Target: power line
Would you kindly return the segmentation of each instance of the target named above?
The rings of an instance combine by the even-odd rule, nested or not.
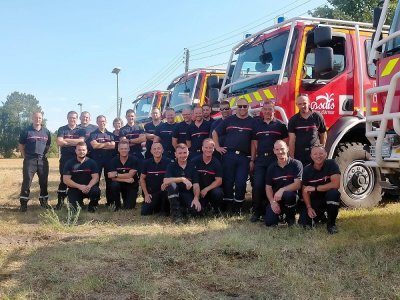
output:
[[[176,55],[173,59],[158,72],[151,77],[146,81],[144,83],[140,84],[141,88],[139,88],[133,91],[128,94],[128,98],[135,95],[139,92],[143,90],[148,86],[152,85],[155,80],[156,82],[161,75],[162,77],[162,74],[166,73],[172,68],[176,66],[176,64],[181,63],[182,56],[181,52],[180,54]]]
[[[141,90],[148,89],[148,88],[153,86],[157,84],[158,82],[162,80],[166,77],[172,72],[176,70],[176,69],[182,65],[182,62],[180,61],[178,61],[167,70],[163,71],[165,72],[160,73],[153,79],[151,83],[150,83],[146,86],[141,89]]]
[[[194,59],[191,61],[195,61],[202,60],[208,58],[217,56],[222,54],[226,54],[227,52],[231,52],[229,51],[225,51],[218,53],[209,55],[207,56],[202,57]]]
[[[155,82],[153,82],[152,86],[146,89],[150,90],[157,86],[162,82],[174,72],[181,66],[181,62],[178,63],[180,64],[178,64],[172,69],[167,73],[165,73],[165,75],[160,78]],[[142,91],[144,90],[143,88]]]
[[[289,7],[297,2],[304,1],[302,0],[295,0],[295,1],[288,5],[266,15],[257,19],[252,22],[248,23],[248,24],[238,28],[219,36],[206,41],[195,44],[190,46],[191,51],[196,51],[201,49],[206,48],[221,42],[238,35],[244,33],[243,29],[250,30],[248,29],[253,29],[255,27],[247,28],[247,27],[261,20],[263,20],[267,17],[278,14],[279,12],[280,11]],[[296,8],[297,8],[311,1],[312,0],[309,0],[295,7]],[[205,43],[211,43],[208,45],[200,47],[195,47],[198,45],[204,44]],[[240,31],[240,32],[230,36],[228,38],[225,36],[238,31]],[[221,39],[220,38],[224,38],[225,39],[218,41],[220,42],[213,42],[213,41]],[[260,24],[256,25],[256,27],[260,25]],[[262,22],[264,23],[260,23],[263,24],[266,22]],[[283,14],[285,13],[284,11]]]
[[[220,47],[199,53],[198,53],[191,55],[195,57],[198,55],[203,54],[210,53],[216,50],[217,50],[230,46],[234,45],[240,42],[240,40],[238,40],[234,42]],[[311,0],[307,0],[307,1],[291,9],[284,12],[284,13],[288,13],[298,8],[307,3],[313,1]],[[276,18],[271,18],[253,27],[249,28],[250,29],[254,29],[264,24],[274,20]],[[193,59],[193,61],[198,60],[200,60],[214,56],[212,55],[207,55],[209,56],[204,56],[199,58]],[[231,49],[221,52],[214,55],[219,55],[221,54],[229,51],[229,53]]]

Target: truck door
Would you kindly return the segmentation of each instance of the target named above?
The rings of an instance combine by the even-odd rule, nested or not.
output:
[[[340,116],[353,114],[354,108],[354,87],[353,83],[354,77],[354,62],[351,56],[353,52],[350,36],[347,31],[341,32],[332,32],[332,39],[323,47],[332,47],[334,59],[332,71],[317,75],[315,71],[315,49],[320,46],[314,45],[314,38],[313,31],[309,31],[307,37],[305,51],[303,59],[303,64],[299,63],[299,68],[303,69],[297,73],[301,75],[299,91],[300,94],[308,95],[310,101],[311,109],[320,112],[324,117],[329,128]]]

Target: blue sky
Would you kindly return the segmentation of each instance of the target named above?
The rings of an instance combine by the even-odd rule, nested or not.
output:
[[[0,56],[1,65],[0,80],[0,99],[4,102],[7,96],[15,91],[32,94],[37,98],[45,113],[48,128],[53,131],[66,123],[66,113],[70,110],[79,111],[78,103],[83,103],[83,109],[91,112],[93,124],[97,115],[104,114],[108,119],[108,129],[112,130],[112,120],[116,115],[116,76],[110,72],[115,67],[120,67],[119,82],[119,93],[123,100],[122,115],[131,105],[132,100],[141,92],[156,89],[165,89],[172,79],[184,71],[183,58],[183,48],[189,48],[191,56],[190,68],[204,67],[217,65],[225,69],[232,45],[243,38],[245,33],[253,33],[274,23],[277,16],[283,15],[288,18],[307,14],[308,10],[327,3],[323,0],[283,0],[279,1],[263,0],[236,0],[222,1],[214,0],[192,1],[124,1],[96,0],[80,1],[72,0],[66,1],[2,0],[0,4],[0,35],[1,39]]]

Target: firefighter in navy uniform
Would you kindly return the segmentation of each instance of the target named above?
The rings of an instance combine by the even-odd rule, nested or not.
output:
[[[188,126],[192,123],[192,109],[189,107],[184,107],[182,111],[182,116],[184,120],[176,125],[174,128],[173,133],[172,143],[174,148],[175,149],[178,144],[181,143],[186,143],[187,130]]]
[[[109,164],[107,176],[110,181],[109,187],[110,193],[110,202],[115,204],[114,212],[121,209],[121,195],[123,200],[123,209],[133,209],[136,205],[139,186],[138,167],[139,166],[138,159],[134,156],[129,156],[129,141],[124,140],[119,143],[119,156],[114,157]]]
[[[189,152],[186,144],[178,144],[175,152],[176,156],[176,161],[172,162],[167,168],[166,174],[164,178],[163,183],[167,190],[170,204],[171,217],[176,224],[181,224],[189,212],[193,217],[201,213],[202,208],[199,200],[200,194],[200,190],[198,182],[198,174],[193,164],[188,161]]]
[[[107,176],[109,164],[113,156],[115,149],[114,135],[106,129],[106,117],[100,114],[96,119],[96,121],[98,128],[90,134],[90,136],[87,142],[90,144],[93,150],[91,152],[91,158],[96,161],[98,167],[99,173],[99,181],[103,172],[105,180],[106,186],[106,201],[108,206],[112,204],[111,195],[111,191],[110,187],[111,181]]]
[[[248,115],[248,111],[249,103],[243,98],[237,99],[237,108],[236,115],[233,115],[222,121],[220,125],[213,132],[213,139],[216,145],[216,149],[223,157],[222,161],[223,169],[224,206],[232,206],[232,213],[236,214],[240,214],[246,191],[246,184],[249,173],[254,167],[254,161],[249,158],[251,154],[251,144],[254,137],[254,130],[256,125],[256,121]],[[219,137],[225,135],[224,146],[220,146]]]
[[[215,120],[212,117],[211,119],[211,114],[212,110],[210,105],[208,104],[203,104],[202,108],[203,112],[203,119],[206,121],[210,122],[211,125]]]
[[[146,138],[146,147],[145,158],[148,159],[152,157],[151,152],[151,146],[153,142],[155,135],[156,128],[162,124],[161,121],[161,116],[160,109],[156,108],[152,108],[151,115],[152,121],[144,125],[144,127]]]
[[[161,144],[157,142],[152,143],[151,152],[153,157],[145,161],[143,165],[142,172],[140,176],[140,182],[144,196],[144,201],[141,208],[141,215],[150,215],[155,213],[159,213],[162,215],[169,215],[169,205],[166,187],[163,183],[163,180],[168,166],[173,160],[163,156],[163,148]]]
[[[93,124],[90,124],[91,116],[90,118],[90,113],[87,111],[83,111],[80,115],[80,120],[82,122],[78,125],[85,133],[85,143],[86,141],[88,147],[88,151],[87,156],[91,157],[91,151],[93,150],[91,146],[88,142],[90,135],[90,134],[98,128],[99,127]]]
[[[203,112],[202,107],[194,107],[194,116],[195,120],[188,126],[187,131],[187,137],[186,143],[188,146],[190,153],[189,160],[190,160],[201,154],[202,144],[203,140],[209,137],[210,131],[210,122],[203,119]]]
[[[64,200],[67,196],[67,186],[63,180],[63,173],[64,167],[67,161],[71,159],[76,157],[75,149],[76,145],[80,142],[85,141],[85,131],[80,128],[77,124],[78,114],[74,111],[70,111],[67,115],[68,124],[59,128],[57,132],[57,144],[61,149],[61,155],[59,163],[60,181],[58,188],[58,202],[55,209],[61,209],[64,203]]]
[[[317,144],[324,145],[327,137],[325,121],[322,115],[318,112],[312,111],[310,108],[310,102],[307,96],[301,95],[296,100],[296,104],[299,110],[299,112],[291,117],[288,124],[289,138],[289,154],[291,157],[301,161],[304,167],[305,166],[312,162],[310,157],[311,147]]]
[[[266,203],[265,182],[265,177],[268,167],[277,159],[273,152],[273,146],[276,140],[284,140],[286,143],[288,136],[288,132],[285,124],[274,117],[274,101],[270,100],[263,103],[262,111],[263,115],[263,121],[257,123],[255,131],[255,140],[253,140],[251,149],[252,159],[255,159],[255,164],[253,174],[253,187],[252,191],[253,211],[251,222],[259,221],[261,216],[264,216],[267,202]]]
[[[34,174],[37,173],[39,181],[40,190],[39,201],[41,206],[48,209],[48,182],[49,166],[47,158],[47,153],[51,143],[51,135],[48,129],[42,127],[43,115],[41,112],[35,112],[32,116],[32,125],[22,131],[19,138],[19,151],[24,159],[23,164],[23,180],[20,195],[20,210],[24,213],[27,209],[27,204],[29,200],[30,190]]]
[[[211,125],[210,132],[210,136],[212,139],[212,134],[215,129],[219,126],[221,122],[227,118],[232,115],[232,110],[231,110],[229,101],[225,100],[224,100],[220,102],[219,109],[221,113],[221,118],[214,120],[212,124]],[[214,151],[214,157],[216,157],[221,163],[222,161],[222,156],[218,151]],[[224,145],[224,138],[226,138],[222,135],[218,137],[220,146],[223,147]]]
[[[295,221],[296,206],[298,199],[298,192],[301,188],[301,181],[303,169],[301,162],[288,156],[288,146],[284,141],[279,140],[274,143],[274,153],[278,159],[271,164],[267,171],[265,180],[266,182],[266,193],[269,204],[266,209],[265,220],[265,224],[268,226],[277,226],[280,220],[286,221],[286,223],[290,226],[294,225]]]
[[[304,204],[300,212],[299,224],[306,226],[312,226],[313,222],[317,223],[318,222],[327,223],[327,229],[328,233],[333,234],[337,233],[336,220],[338,214],[340,202],[340,193],[338,190],[340,186],[340,170],[335,160],[330,159],[326,159],[327,153],[325,149],[321,144],[313,147],[311,151],[311,159],[314,162],[304,168],[303,177],[302,181],[303,185],[302,192]],[[327,214],[327,220],[325,216],[325,211]]]
[[[222,166],[220,162],[213,155],[215,148],[215,144],[213,140],[208,138],[203,141],[202,151],[202,155],[196,158],[192,161],[198,173],[199,184],[200,188],[200,202],[203,208],[203,211],[213,208],[213,214],[218,215],[220,211],[220,207],[222,203],[223,199],[223,191],[221,187],[222,183]]]
[[[164,151],[163,155],[167,157],[167,158],[174,159],[175,155],[175,150],[172,143],[172,139],[173,131],[177,124],[175,122],[175,112],[173,108],[168,108],[165,113],[166,118],[166,122],[161,124],[156,128],[155,133],[154,142],[159,142],[162,144]]]
[[[63,172],[63,181],[68,187],[68,201],[76,211],[78,203],[82,207],[84,206],[83,201],[84,198],[89,198],[90,201],[88,207],[88,212],[95,212],[100,198],[100,190],[97,184],[99,180],[98,170],[96,162],[90,158],[86,156],[87,152],[87,146],[85,142],[81,141],[76,146],[76,157],[71,159],[65,164]]]
[[[135,120],[136,116],[134,111],[131,109],[127,109],[126,114],[127,124],[121,128],[120,133],[120,141],[125,139],[129,141],[130,147],[130,155],[135,155],[138,159],[143,159],[141,143],[146,142],[146,136],[143,127],[135,124]]]

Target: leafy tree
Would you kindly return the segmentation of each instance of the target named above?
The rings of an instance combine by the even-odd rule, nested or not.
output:
[[[311,16],[324,18],[335,19],[348,20],[362,22],[372,22],[374,8],[376,7],[379,1],[377,0],[328,0],[328,5],[326,4],[308,12]],[[397,1],[391,1],[389,9],[389,14],[386,20],[386,24],[390,24],[394,13]]]
[[[7,96],[7,99],[0,108],[0,152],[5,158],[12,157],[13,153],[17,147],[20,131],[31,123],[32,115],[34,113],[42,110],[37,99],[32,95],[18,92],[14,92]]]

